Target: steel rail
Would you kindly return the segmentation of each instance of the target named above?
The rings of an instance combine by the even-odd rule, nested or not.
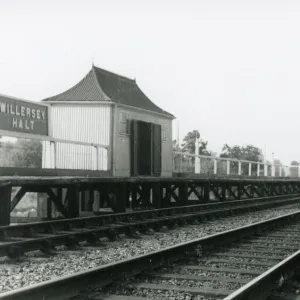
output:
[[[146,270],[151,270],[164,265],[164,264],[182,259],[186,253],[191,253],[191,250],[196,249],[200,246],[205,252],[213,248],[217,245],[227,244],[238,240],[242,238],[269,228],[276,226],[282,225],[294,220],[299,220],[300,216],[300,211],[299,211],[264,221],[219,233],[173,246],[167,248],[113,263],[108,264],[95,268],[59,278],[43,282],[15,290],[0,294],[0,300],[19,300],[23,299],[38,300],[50,300],[54,299],[59,300],[65,299],[79,294],[87,289],[93,289],[105,286],[125,276],[132,276],[140,273]],[[255,299],[253,298],[245,298],[241,294],[241,298],[226,298],[227,300],[232,299]],[[261,287],[261,281],[256,281],[254,287]],[[299,251],[293,257],[299,257]],[[282,268],[286,262],[282,262]],[[269,272],[273,272],[273,267]]]
[[[0,227],[0,256],[18,257],[26,252],[34,250],[41,250],[45,252],[51,251],[55,246],[66,245],[71,248],[75,246],[78,242],[86,241],[92,244],[96,244],[98,239],[102,237],[114,238],[119,234],[135,235],[136,231],[144,232],[151,228],[155,229],[164,226],[172,226],[178,223],[186,224],[186,221],[204,220],[210,218],[225,216],[231,213],[240,213],[255,210],[261,210],[269,207],[273,207],[296,203],[300,200],[300,196],[289,199],[281,200],[274,200],[270,198],[264,199],[260,201],[239,201],[237,204],[235,201],[226,209],[227,203],[225,203],[225,209],[216,204],[213,209],[201,210],[202,206],[177,208],[153,211],[149,211],[130,214],[107,215],[74,219],[67,219],[35,223],[29,223],[21,225],[9,226]]]
[[[269,296],[273,288],[277,286],[278,279],[282,276],[283,280],[293,275],[293,272],[296,266],[299,266],[300,260],[300,249],[291,255],[274,266],[234,292],[222,300],[239,300],[266,299],[267,296]]]

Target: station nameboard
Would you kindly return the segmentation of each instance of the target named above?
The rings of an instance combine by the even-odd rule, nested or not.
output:
[[[4,130],[29,134],[40,135],[48,136],[48,106],[37,104],[31,102],[0,95],[0,130]]]

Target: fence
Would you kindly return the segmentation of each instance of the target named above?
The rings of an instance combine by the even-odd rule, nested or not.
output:
[[[60,140],[56,139],[52,140],[26,139],[19,139],[15,142],[9,141],[5,142],[1,141],[0,154],[0,167],[28,168],[66,169],[83,170],[94,170],[105,171],[109,170],[109,147],[104,145],[96,144],[91,144],[80,142]]]
[[[69,169],[86,170],[98,170],[105,171],[109,170],[109,156],[108,152],[109,152],[108,146],[94,144],[80,143],[68,141],[43,141],[43,160],[42,167],[45,168]]]
[[[2,142],[0,150],[0,167],[37,168],[60,169],[89,170],[94,170],[105,171],[110,170],[110,151],[109,146],[98,144],[90,144],[82,142],[60,140],[56,139],[44,141],[37,140],[28,140],[20,139],[16,142]],[[287,177],[300,178],[300,166],[286,166],[250,161],[199,155],[173,151],[173,172],[194,175],[200,174],[209,176],[213,175],[224,176],[232,175],[245,176],[260,176]]]
[[[250,161],[216,157],[192,154],[188,153],[173,151],[173,173],[183,173],[193,175],[197,175],[201,174],[206,175],[211,175],[226,176],[230,175],[247,176],[260,176],[283,177],[300,177],[300,166],[285,166],[281,165]]]

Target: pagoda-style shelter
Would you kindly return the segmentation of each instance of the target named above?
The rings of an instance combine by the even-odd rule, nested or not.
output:
[[[44,142],[43,168],[52,168],[67,169],[108,170],[112,176],[172,176],[172,121],[175,117],[154,104],[137,85],[136,81],[100,68],[93,66],[86,76],[78,83],[63,93],[44,99],[51,107],[50,112],[51,134],[53,138],[87,143],[87,146],[72,144],[60,143],[54,146],[49,142]]]

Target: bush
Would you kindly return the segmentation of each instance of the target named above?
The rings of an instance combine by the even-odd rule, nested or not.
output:
[[[34,140],[29,140],[19,139],[15,142],[2,142],[0,150],[0,158],[1,156],[0,162],[2,167],[13,167],[34,168],[42,168],[42,142]]]

